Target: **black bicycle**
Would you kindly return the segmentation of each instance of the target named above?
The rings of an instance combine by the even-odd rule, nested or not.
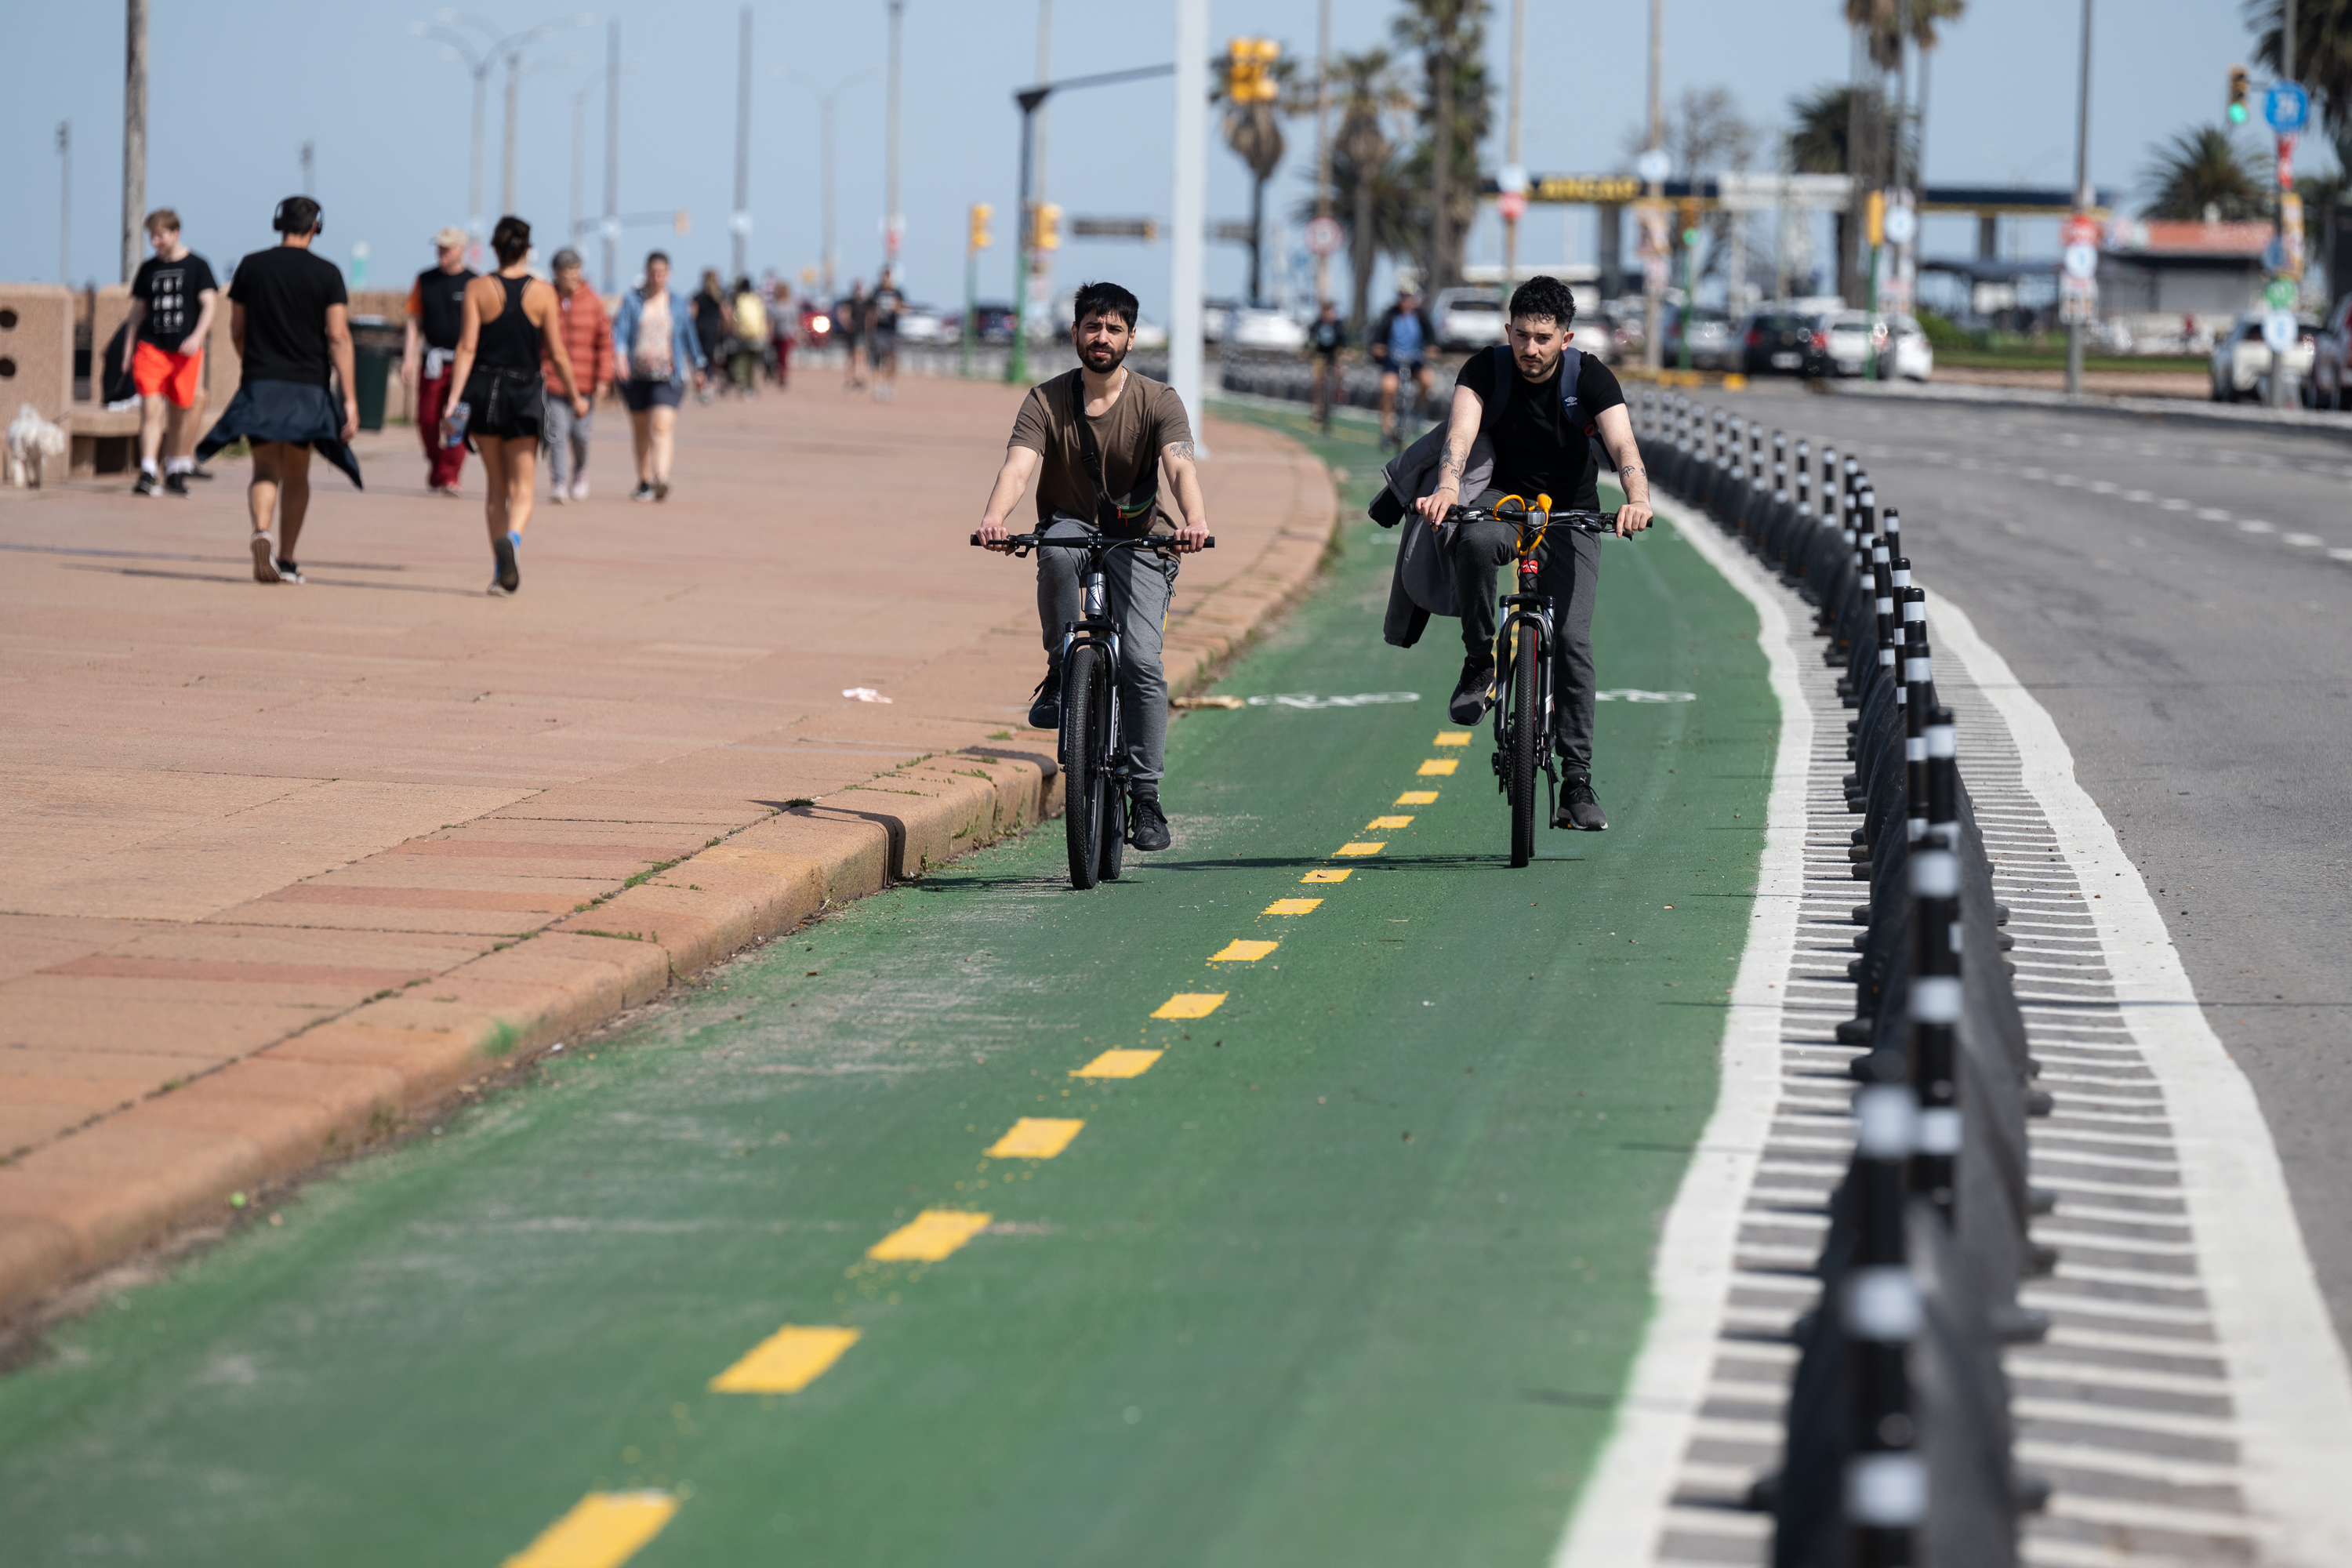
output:
[[[1124,684],[1118,625],[1109,613],[1104,563],[1118,549],[1144,549],[1171,557],[1177,553],[1172,539],[1160,535],[1117,540],[1091,531],[1083,534],[1048,539],[1044,533],[1008,535],[1003,542],[1017,559],[1044,545],[1080,551],[1084,555],[1079,573],[1083,594],[1081,618],[1066,626],[1061,656],[1062,716],[1056,759],[1064,773],[1066,835],[1072,887],[1082,890],[1121,876],[1124,849],[1132,836],[1127,817],[1128,772],[1118,697]],[[970,542],[982,546],[977,531]],[[1201,547],[1214,548],[1213,535]]]
[[[1550,528],[1609,536],[1615,532],[1616,512],[1550,511],[1549,496],[1539,495],[1532,505],[1517,496],[1506,496],[1492,509],[1448,508],[1446,521],[1505,521],[1517,526],[1517,591],[1498,596],[1501,612],[1493,648],[1495,752],[1492,761],[1499,789],[1507,795],[1511,813],[1510,866],[1522,868],[1532,860],[1538,814],[1536,778],[1538,771],[1547,778],[1547,806],[1556,808],[1559,779],[1557,762],[1559,715],[1552,688],[1556,626],[1550,601],[1537,592],[1542,545]]]

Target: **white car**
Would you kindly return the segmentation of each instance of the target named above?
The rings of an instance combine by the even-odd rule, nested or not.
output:
[[[953,324],[939,310],[928,306],[907,306],[900,310],[898,319],[898,337],[905,344],[936,344],[960,341],[960,323]]]
[[[1165,327],[1145,320],[1139,320],[1134,330],[1132,346],[1137,349],[1147,350],[1165,349],[1169,343],[1169,334]]]
[[[1231,346],[1243,349],[1295,353],[1306,347],[1307,333],[1305,326],[1282,310],[1267,307],[1237,307],[1229,317],[1228,331]]]
[[[1507,341],[1503,298],[1494,290],[1480,287],[1462,287],[1441,290],[1432,303],[1431,314],[1441,349],[1458,352],[1476,350]]]
[[[1839,311],[1825,318],[1828,359],[1834,375],[1862,376],[1874,341],[1881,379],[1929,380],[1934,369],[1933,350],[1923,331],[1911,317],[1870,317],[1861,311]]]
[[[2272,369],[2273,354],[2262,333],[2265,311],[2242,312],[2228,332],[2218,338],[2209,358],[2211,401],[2227,403],[2259,395],[2263,382]],[[2317,323],[2308,317],[2296,317],[2298,342],[2286,354],[2286,367],[2302,390],[2300,395],[2309,400],[2318,333]]]

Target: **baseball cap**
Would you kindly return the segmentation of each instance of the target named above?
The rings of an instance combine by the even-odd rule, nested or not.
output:
[[[435,234],[433,241],[436,249],[453,248],[463,248],[470,243],[470,237],[463,228],[449,225]]]

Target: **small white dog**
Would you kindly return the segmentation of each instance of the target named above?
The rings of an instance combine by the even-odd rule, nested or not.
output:
[[[67,433],[61,426],[43,419],[34,406],[23,404],[18,414],[6,428],[5,481],[17,488],[39,488],[44,481],[48,462],[65,458],[70,447]]]

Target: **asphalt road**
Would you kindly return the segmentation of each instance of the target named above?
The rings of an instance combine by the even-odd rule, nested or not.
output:
[[[728,966],[615,1034],[580,1042],[442,1125],[253,1210],[233,1239],[56,1332],[35,1363],[0,1379],[0,1536],[11,1563],[104,1556],[194,1563],[892,1563],[1360,1564],[1546,1561],[1602,1437],[1648,1313],[1655,1233],[1713,1103],[1724,1003],[1747,938],[1778,719],[1750,606],[1671,530],[1608,548],[1596,633],[1604,689],[1642,691],[1601,706],[1594,771],[1612,829],[1542,835],[1537,864],[1513,871],[1485,733],[1457,736],[1442,714],[1460,654],[1446,636],[1403,653],[1379,641],[1393,539],[1361,521],[1359,480],[1329,579],[1222,683],[1262,704],[1183,714],[1171,739],[1172,848],[1088,894],[1067,889],[1058,823],[864,901]],[[1377,457],[1360,438],[1333,455],[1368,476]]]
[[[2352,1343],[2352,441],[2325,435],[2260,431],[2185,419],[1808,394],[1772,386],[1708,397],[1749,417],[1859,455],[1885,503],[1899,507],[1910,557],[1930,595],[1949,595],[2053,715],[2074,756],[2079,778],[2107,816],[2158,900],[2214,1029],[2251,1078],[2269,1121],[2339,1336]]]

